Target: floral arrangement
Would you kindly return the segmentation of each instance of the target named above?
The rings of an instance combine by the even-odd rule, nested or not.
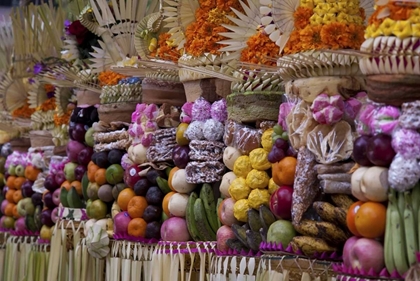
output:
[[[420,9],[417,5],[403,4],[405,2],[398,2],[390,1],[385,5],[377,6],[375,11],[370,18],[368,27],[366,28],[365,35],[366,38],[374,38],[380,36],[395,36],[401,39],[409,37],[420,37]]]
[[[175,62],[179,59],[181,55],[179,50],[178,50],[176,45],[174,45],[171,39],[170,40],[171,34],[167,33],[161,33],[158,39],[157,44],[154,42],[157,46],[153,49],[152,42],[148,49],[152,51],[150,55],[153,57],[158,58],[165,60],[170,60]]]
[[[105,71],[100,72],[98,78],[100,86],[110,86],[117,85],[120,80],[128,77],[117,73],[110,70],[107,70]]]
[[[359,7],[359,0],[342,0],[325,2],[317,0],[301,0],[300,5],[293,14],[294,22],[294,28],[284,49],[282,54],[292,54],[310,50],[333,49],[359,49],[364,40],[364,30],[365,28],[363,24],[365,17],[364,9]]]
[[[64,114],[60,115],[56,113],[54,115],[54,122],[55,126],[59,127],[60,126],[64,125],[68,125],[70,121],[70,117],[72,112],[72,109],[68,109]]]
[[[240,60],[243,62],[247,62],[255,64],[262,64],[272,66],[276,66],[276,62],[272,61],[266,58],[277,58],[279,54],[279,47],[275,43],[270,40],[269,36],[265,33],[263,29],[260,29],[252,36],[248,39],[246,48],[242,50]]]
[[[85,26],[84,27],[78,19],[72,22],[66,20],[64,25],[65,27],[65,40],[69,41],[76,45],[77,50],[79,54],[73,54],[72,51],[76,51],[67,47],[68,51],[63,53],[63,59],[68,59],[70,60],[74,58],[74,55],[80,59],[84,59],[91,58],[90,52],[92,52],[95,50],[91,47],[99,47],[98,39],[101,39],[97,35],[88,30]]]
[[[231,21],[226,16],[230,16],[235,17],[235,15],[230,8],[234,8],[239,11],[243,11],[242,10],[239,0],[230,0],[226,1],[222,0],[199,0],[200,7],[196,10],[195,15],[196,20],[187,27],[185,34],[186,39],[185,50],[188,54],[195,56],[200,56],[205,53],[218,54],[218,50],[224,47],[216,42],[219,42],[225,38],[219,33],[229,31],[221,24],[231,24]]]
[[[37,109],[32,108],[31,109],[28,101],[26,101],[26,103],[22,106],[16,109],[11,113],[12,117],[16,118],[20,118],[29,119],[31,116],[36,110]]]

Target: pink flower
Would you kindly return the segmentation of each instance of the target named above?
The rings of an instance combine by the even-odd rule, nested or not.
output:
[[[343,116],[345,107],[344,99],[339,95],[329,96],[326,94],[321,94],[315,98],[311,107],[314,119],[321,124],[325,124],[330,125],[336,123],[341,120]]]
[[[392,133],[398,124],[398,119],[400,115],[400,111],[399,108],[392,106],[383,106],[378,108],[373,112],[373,116],[371,120],[371,126],[374,132],[379,133],[392,134]]]

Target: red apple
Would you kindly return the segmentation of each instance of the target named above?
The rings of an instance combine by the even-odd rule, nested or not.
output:
[[[345,266],[350,267],[351,267],[351,262],[350,253],[352,248],[359,238],[355,236],[352,237],[346,240],[346,242],[343,249],[343,262]]]
[[[128,212],[119,212],[114,218],[114,224],[113,228],[114,230],[114,234],[127,234],[128,230],[128,225],[131,220],[130,216],[129,216]]]
[[[75,169],[74,172],[75,176],[75,180],[80,181],[81,181],[84,175],[87,170],[87,166],[82,165],[78,165]]]
[[[44,206],[51,210],[56,207],[56,206],[53,200],[53,197],[51,192],[46,192],[43,196],[43,198]]]
[[[55,179],[55,176],[51,174],[49,174],[45,179],[44,183],[44,187],[48,190],[52,192],[57,189],[61,185],[58,185]]]
[[[60,197],[61,189],[59,188],[55,190],[52,194],[52,199],[55,205],[58,206],[59,206],[60,202]]]
[[[25,198],[30,197],[35,193],[32,188],[33,184],[33,182],[29,180],[27,180],[22,184],[21,188],[22,196]]]
[[[172,217],[164,221],[161,227],[161,237],[163,241],[167,241],[184,242],[188,241],[191,239],[187,226],[186,220],[182,218],[178,217]]]
[[[270,200],[270,209],[273,214],[279,219],[288,220],[291,218],[291,214],[292,198],[293,191],[292,187],[284,185],[282,186],[281,186],[271,195]]]
[[[222,202],[219,207],[218,214],[220,220],[223,225],[232,226],[230,225],[235,224],[239,223],[235,217],[234,214],[234,208],[235,200],[231,198],[227,198],[222,201]]]
[[[218,229],[216,236],[217,238],[217,249],[225,252],[229,250],[229,246],[226,243],[228,239],[235,239],[236,237],[232,230],[230,226],[224,225]]]
[[[140,167],[136,165],[131,165],[124,173],[124,181],[129,187],[133,188],[137,181],[139,181],[141,178],[138,173],[142,170],[141,169]]]
[[[93,153],[93,148],[88,146],[87,146],[83,149],[82,149],[78,155],[78,161],[79,165],[86,166],[88,165],[91,160]]]
[[[355,269],[364,270],[367,272],[371,270],[378,274],[385,267],[384,256],[384,249],[383,244],[373,239],[361,238],[354,242],[353,247],[349,246],[343,254],[343,255],[347,255],[352,268]]]
[[[53,209],[51,213],[51,219],[53,223],[56,223],[58,221],[59,217],[59,208],[57,207]]]
[[[378,166],[389,167],[396,153],[392,147],[392,137],[388,135],[382,133],[376,135],[369,139],[367,150],[367,157],[374,165]]]
[[[66,179],[64,171],[58,171],[54,177],[55,181],[58,186],[61,186],[64,181],[66,181]]]

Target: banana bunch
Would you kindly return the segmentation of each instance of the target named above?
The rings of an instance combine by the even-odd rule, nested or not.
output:
[[[391,273],[395,271],[402,275],[407,272],[410,267],[416,263],[416,254],[419,250],[420,240],[420,224],[417,222],[420,217],[420,185],[418,184],[409,192],[404,192],[398,193],[392,190],[389,196],[389,200],[386,217],[386,226],[384,244],[385,263],[387,270]]]
[[[212,186],[205,183],[201,188],[199,194],[196,192],[192,192],[189,197],[187,205],[186,214],[187,227],[190,234],[194,241],[216,241],[216,233],[221,225],[217,213],[217,208],[221,201],[221,198],[216,202]]]
[[[351,235],[347,228],[346,219],[348,207],[354,202],[348,195],[332,195],[332,199],[335,205],[327,202],[319,201],[313,202],[313,209],[323,221],[319,221],[304,219],[298,224],[294,224],[295,230],[304,236],[297,236],[293,238],[290,244],[295,252],[299,251],[308,256],[312,256],[316,253],[331,253],[337,251],[340,246],[342,246]]]
[[[234,224],[231,226],[232,230],[236,237],[236,239],[228,239],[226,243],[230,248],[239,252],[250,249],[257,252],[259,248],[262,241],[266,241],[267,237],[267,232],[271,224],[275,222],[276,219],[268,207],[264,205],[261,205],[258,211],[254,209],[249,209],[247,212],[248,222],[243,225]]]

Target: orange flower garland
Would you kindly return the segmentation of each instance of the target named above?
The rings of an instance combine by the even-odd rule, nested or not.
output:
[[[67,112],[60,116],[58,114],[54,114],[54,122],[55,126],[58,126],[70,124],[69,123],[72,110],[68,110]]]
[[[401,5],[391,1],[386,5],[380,6],[379,5],[369,19],[368,23],[377,27],[388,17],[384,17],[378,18],[379,15],[384,12],[384,10],[388,9],[389,13],[388,19],[389,18],[396,21],[401,20],[407,20],[411,17],[411,12],[416,8],[415,6],[405,5]]]
[[[53,96],[53,98],[48,99],[43,102],[37,109],[38,110],[46,112],[47,111],[51,110],[55,110],[56,106],[56,100]]]
[[[267,34],[261,31],[259,31],[254,35],[249,38],[247,42],[247,46],[241,53],[241,62],[247,62],[257,64],[263,64],[272,66],[276,66],[276,63],[268,60],[266,57],[277,58],[279,54],[279,47],[273,42],[272,42]]]
[[[151,56],[169,60],[174,61],[178,61],[179,57],[180,57],[180,53],[176,46],[172,46],[170,40],[171,35],[168,33],[163,33],[159,35],[158,44],[158,49],[151,53]]]
[[[188,26],[185,33],[186,39],[185,49],[188,54],[195,56],[200,56],[206,53],[217,54],[219,49],[224,46],[216,43],[224,39],[225,38],[218,33],[229,31],[227,29],[221,26],[221,24],[231,24],[230,20],[225,15],[236,16],[231,10],[231,7],[236,9],[242,11],[240,4],[238,0],[231,0],[227,1],[219,0],[199,0],[200,5],[195,14],[197,20]]]
[[[23,118],[27,119],[31,117],[31,116],[36,110],[32,108],[30,108],[28,103],[24,103],[26,104],[17,109],[16,109],[11,113],[12,117],[19,118]]]
[[[313,10],[309,8],[305,7],[298,7],[294,14],[294,25],[296,29],[302,29],[306,27],[306,26],[310,24],[310,17],[312,16],[313,12]]]
[[[114,72],[110,70],[106,70],[106,71],[101,72],[98,77],[99,82],[100,86],[108,86],[117,85],[120,80],[125,78],[128,77]]]

